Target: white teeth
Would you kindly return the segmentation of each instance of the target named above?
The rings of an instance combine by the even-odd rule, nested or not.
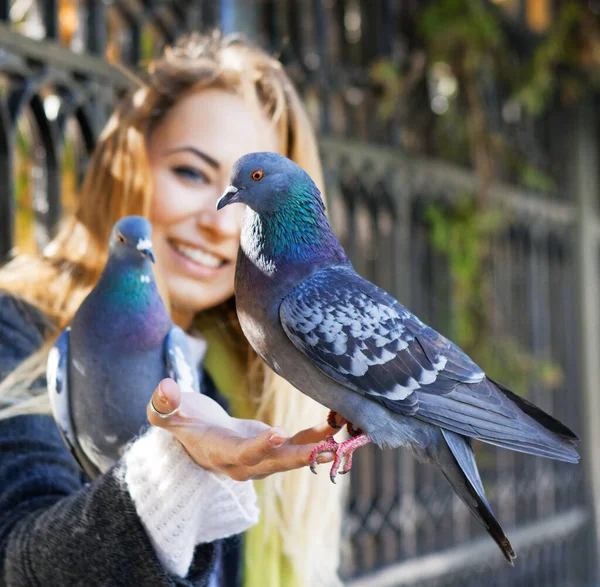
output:
[[[216,268],[220,267],[223,261],[219,258],[211,254],[194,247],[190,247],[182,244],[171,241],[174,248],[183,255],[193,261],[211,268]]]

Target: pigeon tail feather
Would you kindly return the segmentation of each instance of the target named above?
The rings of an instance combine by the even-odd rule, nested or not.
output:
[[[467,506],[476,519],[484,526],[489,534],[497,544],[508,562],[513,565],[516,554],[509,540],[495,517],[485,496],[484,490],[476,464],[473,451],[469,440],[462,436],[442,429],[442,434],[449,451],[442,449],[435,458],[443,473],[458,496]]]

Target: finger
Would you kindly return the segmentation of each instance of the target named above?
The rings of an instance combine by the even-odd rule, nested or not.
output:
[[[290,444],[299,445],[317,443],[325,440],[327,435],[334,435],[340,431],[340,429],[333,428],[326,422],[321,424],[301,431],[296,434],[290,439]]]
[[[252,467],[256,465],[268,457],[274,451],[282,446],[289,440],[289,436],[283,428],[277,427],[272,427],[262,432],[254,438],[247,439],[241,442],[239,448],[240,449],[238,459],[240,465]]]
[[[308,466],[311,453],[317,444],[309,445],[295,445],[288,444],[275,451],[272,455],[253,467],[249,467],[247,473],[250,478],[263,478],[271,474],[289,471]],[[331,462],[335,457],[334,453],[329,451],[320,454],[317,458],[317,463],[322,463]]]
[[[162,380],[154,391],[147,407],[147,417],[151,424],[161,427],[166,427],[170,416],[164,417],[166,415],[174,415],[179,407],[181,402],[181,393],[177,384],[174,380],[167,378]]]

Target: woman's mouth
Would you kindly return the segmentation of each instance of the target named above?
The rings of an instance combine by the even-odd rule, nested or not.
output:
[[[229,261],[213,254],[199,247],[186,244],[172,239],[168,239],[168,242],[171,248],[181,257],[197,266],[211,270],[217,270],[227,264]]]

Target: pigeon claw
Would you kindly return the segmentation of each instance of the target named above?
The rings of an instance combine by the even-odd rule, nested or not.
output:
[[[316,467],[318,455],[325,452],[336,452],[339,445],[332,435],[327,435],[325,441],[318,444],[311,452],[309,458],[309,466],[312,473],[317,474]]]
[[[348,422],[335,411],[331,410],[330,411],[327,417],[327,422],[329,426],[335,429],[340,429]],[[339,423],[337,419],[339,415],[340,421]]]
[[[355,437],[360,435],[363,431],[358,428],[355,428],[353,424],[349,422],[346,421],[347,427],[348,432],[351,437]]]
[[[316,474],[316,460],[319,454],[326,452],[333,452],[335,456],[330,472],[330,479],[335,485],[337,474],[346,474],[351,470],[353,453],[356,449],[371,442],[369,438],[362,432],[357,435],[339,444],[333,437],[333,435],[328,435],[325,441],[316,446],[311,453],[309,459],[309,463],[311,471]],[[340,472],[340,468],[345,458],[345,463]]]

